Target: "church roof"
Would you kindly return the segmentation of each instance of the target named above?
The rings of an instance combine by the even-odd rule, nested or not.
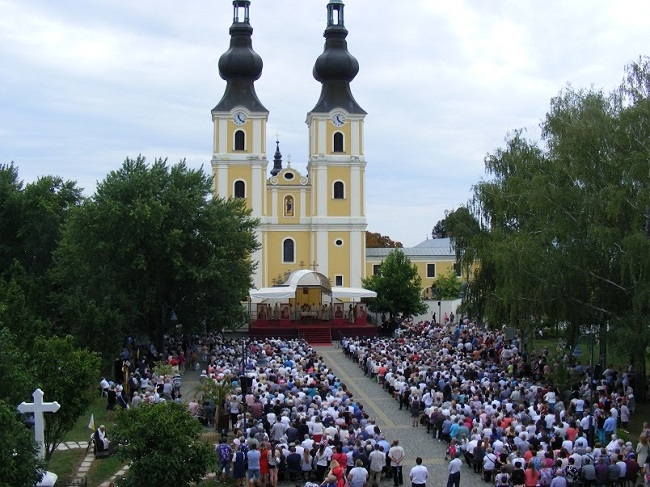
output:
[[[440,239],[427,239],[413,247],[400,249],[408,257],[447,257],[451,258],[455,257],[455,252],[452,246],[449,238],[442,238]],[[366,257],[386,257],[389,253],[396,249],[390,248],[366,248]]]
[[[231,37],[229,49],[220,57],[218,65],[220,75],[227,83],[226,89],[220,102],[213,108],[212,112],[218,112],[229,111],[238,106],[242,106],[254,112],[268,113],[267,109],[263,106],[256,94],[254,83],[262,75],[263,62],[260,56],[252,48],[252,35],[253,31],[248,16],[249,0],[235,0],[233,3],[235,11],[233,22],[229,32]],[[242,19],[238,15],[239,9],[245,9],[245,15]]]
[[[324,34],[326,40],[323,53],[317,58],[313,70],[313,77],[322,84],[320,97],[311,113],[326,113],[335,108],[341,108],[352,114],[366,115],[366,113],[355,100],[350,89],[350,82],[357,76],[359,69],[359,64],[356,58],[348,51],[346,38],[348,33],[344,23],[344,5],[342,0],[331,0],[327,6],[328,17],[327,22],[327,27]]]

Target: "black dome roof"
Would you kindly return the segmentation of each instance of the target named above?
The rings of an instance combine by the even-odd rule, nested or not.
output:
[[[262,58],[252,49],[252,36],[253,30],[248,19],[248,7],[250,2],[246,0],[237,0],[233,2],[235,13],[234,20],[229,31],[231,37],[229,49],[220,57],[218,65],[221,78],[227,81],[226,89],[222,98],[214,108],[212,112],[229,111],[238,106],[243,106],[254,112],[268,112],[258,98],[255,91],[254,82],[261,77],[263,66]],[[238,15],[243,8],[244,14],[243,21]]]
[[[344,25],[344,5],[342,0],[330,0],[327,8],[328,20],[324,35],[326,40],[323,53],[317,58],[313,70],[313,77],[322,84],[320,97],[312,111],[322,113],[328,112],[335,108],[343,108],[350,113],[363,114],[367,113],[357,104],[350,90],[350,82],[355,78],[359,71],[359,64],[356,58],[348,52],[346,39],[348,32]]]
[[[259,79],[262,73],[263,66],[263,62],[260,56],[253,50],[251,37],[253,30],[251,26],[246,24],[235,24],[230,29],[231,40],[230,47],[220,58],[218,63],[220,75],[224,80],[228,80],[232,78],[244,78],[254,80]]]
[[[330,27],[325,33],[326,41],[324,51],[316,60],[313,70],[313,75],[316,80],[320,82],[331,80],[342,80],[351,82],[359,72],[359,64],[356,58],[348,52],[346,39],[347,31],[345,28],[338,28],[334,29]]]

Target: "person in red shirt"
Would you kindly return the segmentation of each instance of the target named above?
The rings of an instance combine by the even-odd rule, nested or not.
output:
[[[387,370],[386,366],[382,363],[380,366],[378,373],[378,383],[383,385],[385,374],[386,376]]]

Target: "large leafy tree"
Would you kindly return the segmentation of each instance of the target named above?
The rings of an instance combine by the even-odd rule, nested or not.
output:
[[[253,264],[249,256],[258,246],[254,234],[256,223],[242,199],[212,199],[212,179],[202,171],[188,168],[184,161],[171,166],[159,159],[149,166],[141,155],[135,159],[126,159],[121,168],[110,173],[98,186],[96,193],[72,214],[66,225],[57,257],[55,276],[61,287],[60,303],[67,330],[97,350],[111,350],[126,333],[145,335],[160,341],[166,316],[171,306],[186,328],[199,327],[214,330],[240,322],[243,312],[240,303],[250,289]]]
[[[1,484],[9,486],[32,486],[39,482],[45,466],[44,462],[36,456],[37,446],[32,433],[22,422],[17,419],[15,407],[0,400],[0,474]]]
[[[34,388],[35,383],[33,371],[27,367],[25,354],[16,344],[16,337],[5,328],[0,325],[0,368],[3,374],[3,387],[0,388],[0,401],[3,401],[10,405],[16,406],[23,401],[29,401]]]
[[[403,247],[402,243],[397,241],[393,241],[390,237],[381,235],[380,233],[368,232],[367,230],[366,235],[366,248],[401,248]]]
[[[379,272],[363,280],[363,287],[377,292],[377,297],[369,301],[368,306],[371,311],[382,313],[387,313],[393,322],[398,315],[406,316],[422,314],[426,312],[428,308],[422,300],[421,291],[421,279],[416,267],[401,250],[397,249],[390,252],[384,261],[380,264]]]
[[[136,408],[120,411],[117,417],[117,424],[112,433],[112,440],[121,444],[117,452],[121,459],[130,462],[130,468],[126,477],[118,482],[120,487],[150,485],[175,487],[193,485],[201,480],[210,471],[214,469],[217,460],[216,455],[209,444],[200,439],[203,429],[201,424],[191,416],[185,405],[172,402],[162,402],[155,404],[143,404]]]
[[[53,312],[50,300],[53,285],[48,273],[52,266],[53,253],[59,242],[62,226],[71,209],[79,204],[82,198],[81,191],[74,183],[55,176],[41,177],[25,186],[18,176],[18,168],[13,164],[0,166],[0,225],[3,230],[0,234],[0,302],[5,306],[0,311],[0,321],[20,338],[23,345],[31,343],[36,336],[53,332],[51,327]]]
[[[45,445],[46,460],[50,459],[53,452],[65,436],[73,427],[78,418],[87,411],[88,407],[97,391],[96,385],[100,370],[100,359],[96,354],[85,349],[76,349],[72,337],[37,338],[26,361],[27,368],[33,371],[36,378],[35,386],[40,388],[44,393],[45,400],[55,400],[63,405],[58,412],[48,415],[45,427]]]
[[[526,334],[539,321],[565,322],[574,341],[580,333],[597,331],[601,352],[607,344],[629,352],[634,366],[637,390],[645,390],[645,358],[650,339],[650,173],[650,63],[647,57],[627,67],[627,75],[619,89],[609,94],[596,90],[578,90],[568,87],[552,100],[549,112],[542,123],[542,143],[527,140],[519,130],[507,138],[505,147],[485,157],[488,179],[477,184],[468,208],[481,227],[472,238],[456,243],[479,261],[471,288],[471,296],[491,321],[515,324]]]

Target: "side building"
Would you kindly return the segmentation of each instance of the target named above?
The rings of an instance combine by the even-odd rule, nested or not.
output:
[[[448,237],[439,239],[428,239],[413,247],[400,249],[416,267],[422,280],[422,295],[426,300],[432,297],[431,289],[437,278],[447,274],[452,268],[458,278],[463,279],[460,267],[457,263],[455,253]],[[388,248],[367,248],[366,253],[366,275],[373,275],[378,272],[380,266],[390,252],[396,249]]]

